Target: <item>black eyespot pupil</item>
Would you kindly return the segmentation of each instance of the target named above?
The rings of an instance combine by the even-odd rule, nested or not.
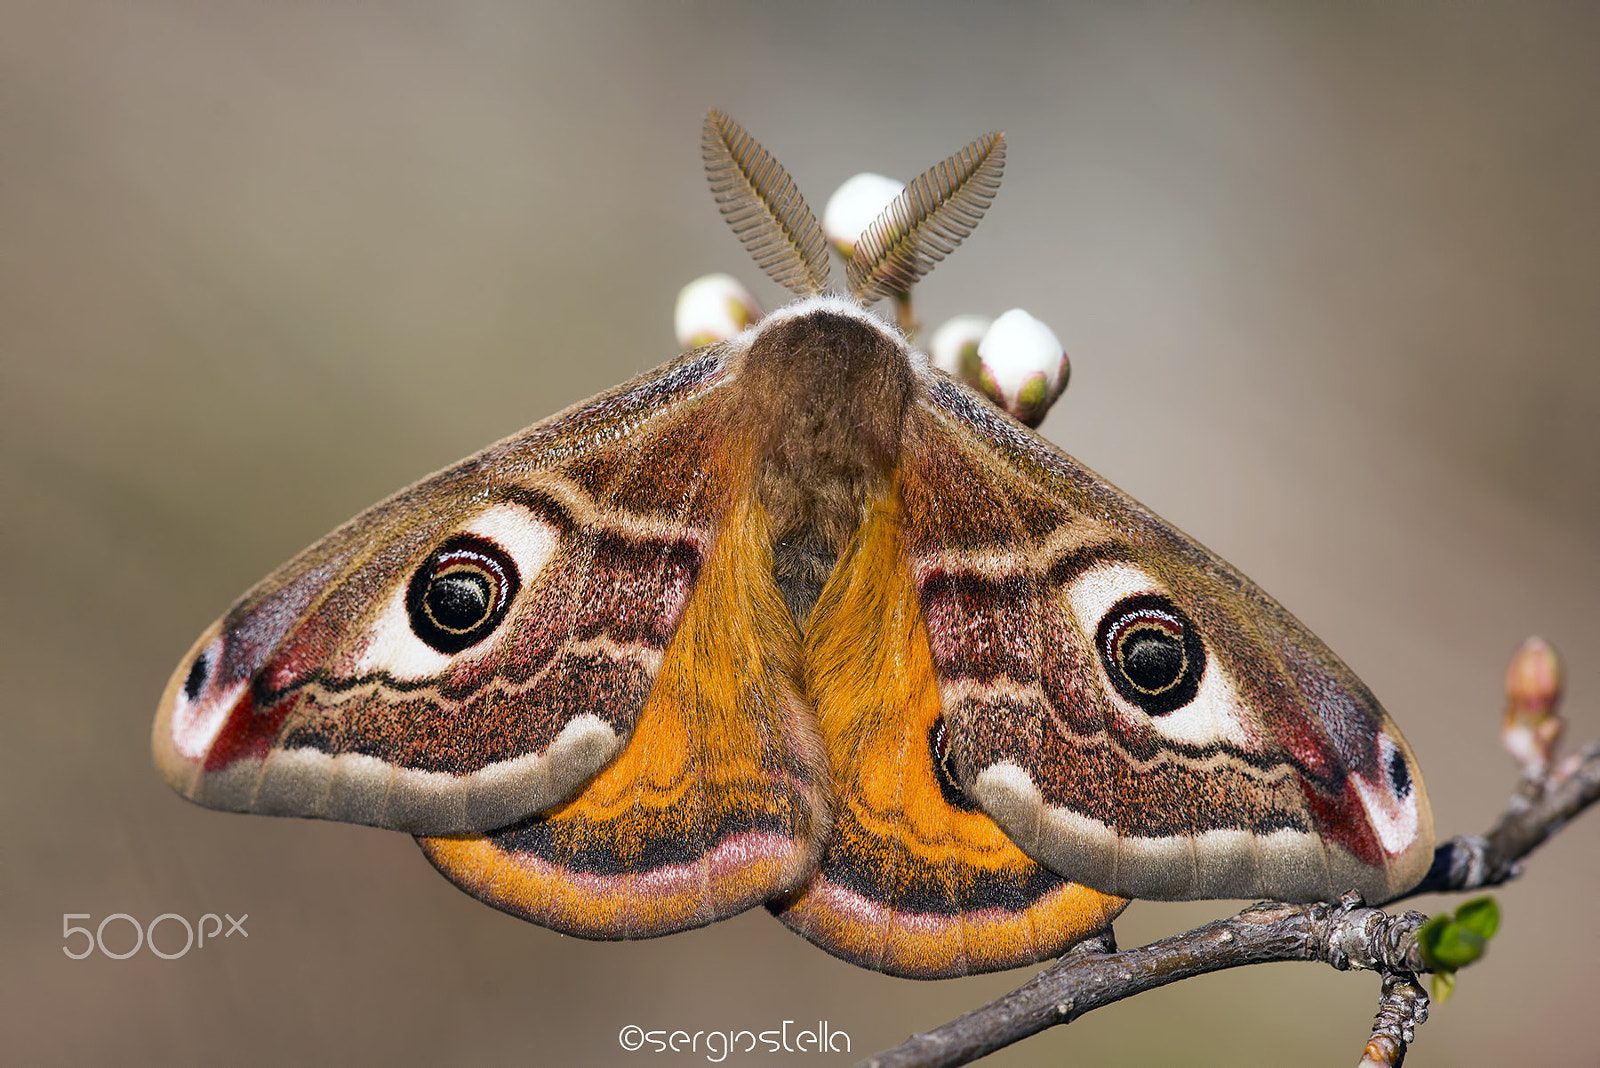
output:
[[[1101,619],[1096,636],[1096,643],[1107,678],[1118,695],[1148,715],[1157,716],[1173,712],[1195,700],[1206,668],[1206,648],[1194,623],[1167,597],[1154,592],[1129,596],[1111,607]]]
[[[1166,631],[1154,628],[1140,628],[1127,636],[1122,643],[1122,668],[1129,681],[1143,691],[1154,693],[1164,690],[1176,683],[1182,676],[1184,665],[1184,649],[1180,639]]]
[[[1389,774],[1391,785],[1396,796],[1402,798],[1408,797],[1412,789],[1412,780],[1404,754],[1397,749],[1392,755],[1389,764]]]
[[[183,687],[185,695],[190,702],[197,700],[205,685],[209,672],[207,657],[203,654],[195,660],[188,673]]]
[[[501,624],[517,594],[520,580],[514,560],[494,542],[476,535],[464,534],[450,538],[422,563],[413,574],[407,591],[406,607],[412,632],[435,651],[449,655],[457,653],[487,638]]]
[[[446,630],[459,633],[469,631],[487,616],[492,606],[493,592],[492,580],[481,571],[460,569],[436,577],[429,585],[425,600],[427,611],[437,625]]]

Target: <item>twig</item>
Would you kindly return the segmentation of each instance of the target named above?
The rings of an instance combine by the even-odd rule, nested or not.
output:
[[[1360,905],[1358,896],[1347,895],[1339,905],[1259,904],[1228,918],[1133,949],[1115,953],[1109,937],[1079,946],[1015,991],[862,1063],[870,1068],[928,1068],[965,1064],[1049,1027],[1070,1023],[1094,1009],[1182,979],[1243,965],[1292,960],[1320,960],[1339,968],[1368,968],[1385,973],[1383,994],[1363,1064],[1400,1065],[1416,1025],[1426,1020],[1428,1001],[1413,977],[1429,970],[1422,960],[1415,935],[1426,917],[1413,911],[1394,917]],[[1502,884],[1520,873],[1519,861],[1600,797],[1600,744],[1592,742],[1540,780],[1526,780],[1490,833],[1456,837],[1438,847],[1429,874],[1409,894],[1464,891]]]
[[[1546,779],[1535,782],[1525,781],[1494,828],[1486,836],[1461,835],[1437,846],[1433,863],[1425,878],[1406,897],[1427,893],[1457,892],[1499,885],[1520,874],[1520,859],[1535,849],[1571,819],[1600,798],[1600,742],[1590,742]]]
[[[865,1062],[874,1068],[961,1065],[1050,1026],[1071,1022],[1091,1011],[1133,995],[1189,977],[1244,965],[1281,961],[1320,960],[1341,969],[1354,967],[1405,974],[1425,969],[1415,936],[1427,917],[1414,911],[1394,917],[1361,905],[1359,895],[1350,894],[1339,905],[1261,903],[1226,919],[1123,952],[1075,951],[1013,993]]]
[[[1383,981],[1383,991],[1373,1029],[1358,1068],[1377,1066],[1384,1068],[1398,1068],[1403,1062],[1407,1048],[1414,1036],[1414,1028],[1427,1020],[1430,999],[1412,975],[1386,974]]]

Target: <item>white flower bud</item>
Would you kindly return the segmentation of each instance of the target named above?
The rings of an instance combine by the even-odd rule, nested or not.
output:
[[[698,278],[681,289],[675,306],[675,332],[679,344],[693,348],[731,338],[759,320],[764,313],[755,299],[736,279],[727,274],[713,273]]]
[[[1011,309],[995,320],[978,344],[977,381],[962,377],[1025,425],[1036,427],[1042,422],[1048,410],[1065,388],[1070,372],[1070,365],[1061,343],[1047,326],[1021,309]]]
[[[828,200],[823,213],[822,226],[825,236],[836,249],[847,258],[851,255],[861,234],[904,189],[904,183],[878,174],[860,173],[845,181]]]
[[[953,317],[936,329],[930,338],[928,352],[932,365],[969,384],[978,382],[979,343],[994,321],[986,316],[968,314]]]

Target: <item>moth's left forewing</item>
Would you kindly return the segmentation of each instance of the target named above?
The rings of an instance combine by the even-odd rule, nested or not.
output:
[[[1238,572],[1050,445],[953,382],[937,377],[908,432],[906,492],[908,538],[951,732],[951,748],[965,787],[1025,851],[1067,877],[1108,893],[1147,898],[1262,897],[1297,900],[1330,899],[1354,887],[1376,902],[1396,895],[1420,880],[1432,858],[1432,818],[1415,760],[1397,727],[1358,679],[1310,632]]]
[[[269,576],[205,634],[168,683],[152,734],[157,765],[180,793],[212,808],[321,817],[436,834],[504,825],[566,798],[623,748],[729,500],[728,479],[711,473],[745,455],[697,413],[726,392],[727,349],[700,349],[514,436],[368,510]]]

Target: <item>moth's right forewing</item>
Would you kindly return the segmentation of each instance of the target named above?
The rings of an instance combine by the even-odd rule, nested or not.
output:
[[[1063,876],[1110,894],[1146,898],[1267,897],[1282,900],[1331,900],[1354,888],[1376,903],[1402,893],[1424,875],[1432,855],[1432,818],[1415,758],[1395,724],[1360,681],[1307,629],[1231,566],[963,387],[936,379],[909,432],[904,473],[907,544],[939,680],[954,765],[964,787],[1025,851]]]

